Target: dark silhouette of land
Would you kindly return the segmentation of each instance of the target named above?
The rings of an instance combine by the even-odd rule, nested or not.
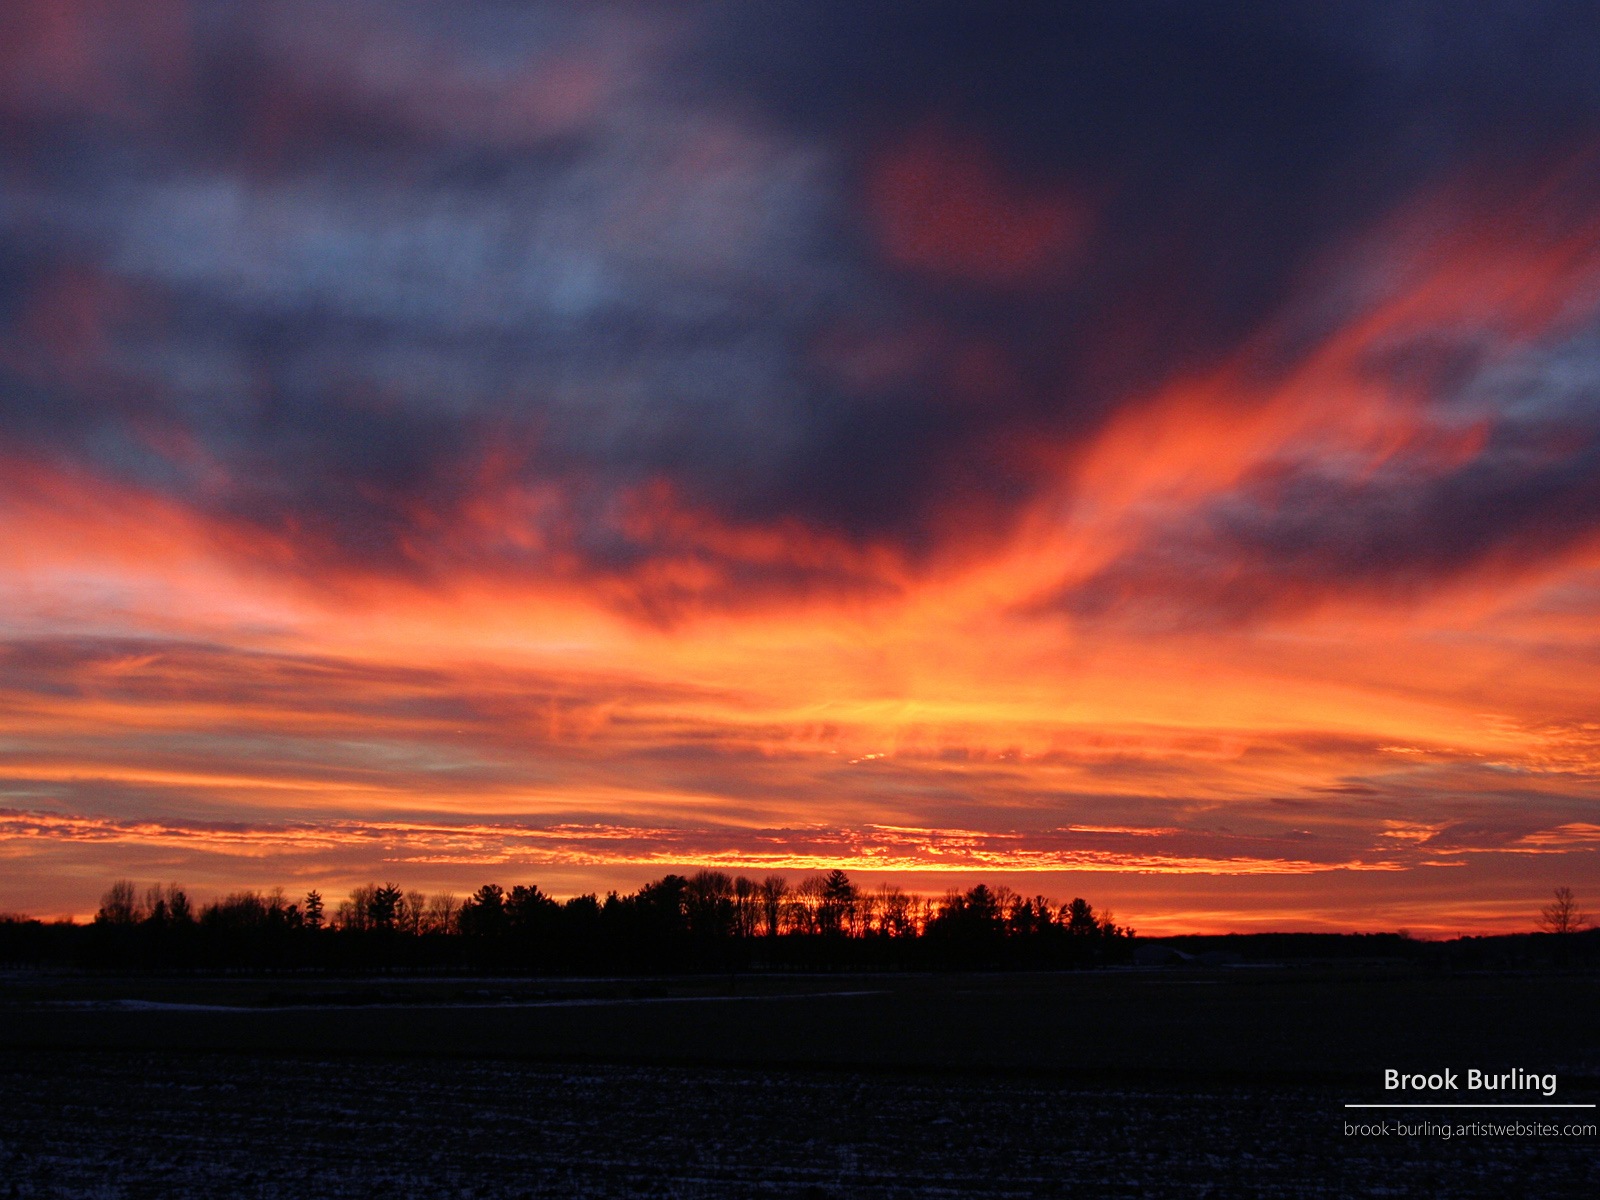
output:
[[[484,885],[462,901],[448,895],[429,897],[388,884],[357,888],[331,911],[317,890],[293,901],[282,892],[239,891],[197,908],[176,884],[141,889],[119,880],[106,891],[95,920],[87,925],[0,917],[0,964],[53,964],[105,969],[405,970],[564,975],[876,970],[1041,970],[1129,965],[1178,968],[1328,960],[1402,962],[1452,970],[1600,967],[1600,930],[1583,930],[1569,890],[1558,922],[1540,918],[1547,932],[1423,942],[1397,934],[1280,933],[1141,939],[1080,897],[1063,904],[981,884],[934,899],[906,894],[895,887],[863,890],[837,869],[794,886],[779,875],[756,880],[706,870],[691,876],[669,874],[627,895],[582,895],[558,902],[535,885]]]
[[[1132,933],[1079,897],[1065,904],[980,885],[933,900],[886,888],[865,892],[836,870],[793,887],[779,875],[757,881],[706,870],[689,877],[670,873],[629,895],[585,895],[558,902],[535,885],[484,885],[460,902],[450,896],[427,897],[387,884],[358,888],[331,913],[317,890],[295,901],[281,893],[238,892],[196,909],[176,885],[140,890],[121,880],[107,890],[95,920],[87,925],[0,920],[0,961],[69,964],[107,968],[409,969],[570,974],[766,970],[1065,968],[1131,962]]]
[[[554,901],[533,887],[483,888],[457,906],[373,886],[337,904],[242,893],[193,909],[180,889],[113,886],[93,924],[0,923],[0,1085],[12,1114],[0,1138],[0,1197],[92,1194],[342,1196],[840,1197],[1249,1195],[1588,1196],[1598,1136],[1350,1137],[1348,1103],[1384,1101],[1384,1069],[1554,1072],[1562,1103],[1600,1097],[1600,931],[1421,942],[1398,935],[1274,934],[1140,939],[1079,899],[1061,906],[982,887],[930,901],[887,894],[866,903],[841,874],[792,890],[707,875],[663,877],[630,896]],[[1593,1110],[1573,1110],[1550,1120],[1594,1122]]]
[[[11,1115],[0,1138],[1,1196],[89,1195],[113,1177],[132,1195],[392,1196],[807,1197],[1234,1196],[1582,1197],[1592,1185],[1597,1137],[1349,1138],[1345,1103],[1383,1100],[1382,1071],[1477,1067],[1557,1072],[1560,1101],[1590,1101],[1600,1094],[1600,975],[1577,970],[1460,971],[1371,960],[1291,965],[1041,971],[707,974],[594,978],[397,973],[12,971],[0,987],[0,1083]]]

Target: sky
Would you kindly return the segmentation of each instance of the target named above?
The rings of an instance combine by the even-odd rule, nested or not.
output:
[[[850,3],[8,0],[0,26],[0,911],[89,916],[111,878],[179,882],[200,898],[252,886],[335,894],[377,879],[430,891],[534,881],[556,895],[630,888],[673,869],[801,877],[826,867],[932,894],[981,882],[1094,903],[1144,932],[1402,928],[1422,936],[1528,929],[1556,885],[1600,908],[1600,82],[1600,15],[1587,3]]]

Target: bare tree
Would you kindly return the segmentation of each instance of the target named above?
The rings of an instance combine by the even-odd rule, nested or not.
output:
[[[740,875],[733,882],[733,899],[735,915],[735,933],[742,938],[755,937],[759,923],[760,896],[760,885],[748,877]]]
[[[875,904],[878,931],[888,936],[897,937],[903,936],[912,931],[913,927],[912,909],[914,901],[898,887],[891,884],[882,884],[878,890]]]
[[[1579,909],[1574,892],[1570,887],[1562,886],[1555,889],[1553,903],[1542,907],[1539,922],[1540,927],[1548,932],[1562,934],[1578,932],[1588,924],[1588,916]]]
[[[858,887],[853,908],[849,916],[849,932],[852,937],[864,937],[877,929],[879,916],[879,896],[875,893],[866,891]]]
[[[427,905],[426,896],[421,891],[413,890],[405,893],[402,901],[399,922],[403,931],[414,936],[421,934],[424,930]]]
[[[140,920],[144,914],[139,901],[137,888],[133,882],[128,880],[118,880],[113,882],[102,898],[96,921],[103,924],[130,925]]]
[[[427,914],[426,929],[430,932],[449,934],[456,932],[456,918],[460,905],[458,899],[454,894],[446,892],[437,894],[430,898],[427,905]]]
[[[373,898],[377,890],[374,885],[362,885],[352,890],[347,900],[341,901],[334,921],[338,928],[348,930],[365,930],[371,928],[371,918],[370,911]]]
[[[780,919],[784,901],[790,888],[784,876],[770,875],[759,884],[759,892],[766,933],[768,937],[776,937],[780,931]]]
[[[235,933],[262,929],[272,917],[273,912],[267,899],[255,891],[247,889],[229,894],[206,905],[201,914],[201,923],[214,930]]]
[[[819,876],[811,876],[804,879],[788,893],[785,906],[785,923],[790,932],[810,934],[821,930],[820,915],[824,902],[824,879]]]
[[[156,885],[147,888],[141,915],[143,919],[157,926],[189,923],[192,919],[192,913],[186,893],[176,884]]]

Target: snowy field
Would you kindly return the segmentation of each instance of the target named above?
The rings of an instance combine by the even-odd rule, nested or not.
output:
[[[497,1060],[10,1050],[0,1056],[0,1197],[300,1198],[717,1197],[909,1197],[1591,1196],[1600,1165],[1600,1142],[1502,1138],[1357,1138],[1344,1136],[1343,1092],[1325,1087],[1130,1088],[1056,1084],[1027,1078],[943,1073],[553,1065]]]

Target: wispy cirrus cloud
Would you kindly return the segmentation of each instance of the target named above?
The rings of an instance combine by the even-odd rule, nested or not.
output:
[[[1307,874],[1329,871],[1392,871],[1405,869],[1399,861],[1288,859],[1238,853],[1215,856],[1140,851],[1126,839],[1170,836],[1179,832],[1048,830],[1028,834],[865,825],[860,828],[634,827],[598,824],[459,823],[343,819],[267,824],[117,820],[9,810],[0,814],[0,842],[14,853],[35,839],[184,850],[197,857],[208,854],[291,860],[318,855],[337,860],[340,872],[353,866],[379,870],[411,864],[503,870],[545,867],[682,867],[686,862],[746,871],[834,869],[905,873],[976,870],[1009,873],[1096,871],[1216,875]]]

